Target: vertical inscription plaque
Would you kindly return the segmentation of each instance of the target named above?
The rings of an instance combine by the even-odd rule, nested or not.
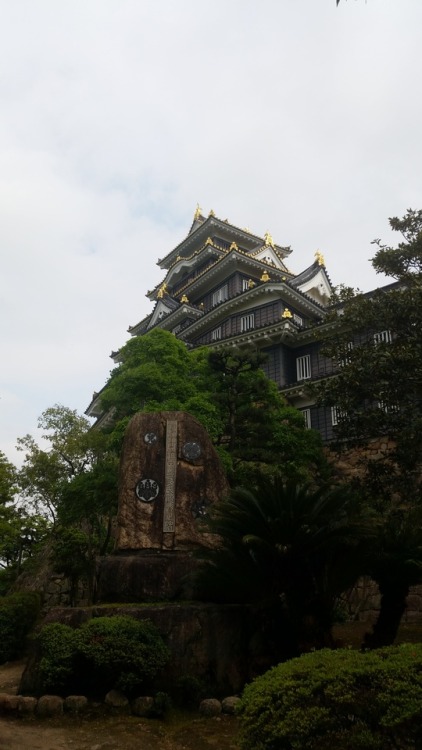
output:
[[[166,420],[166,443],[165,466],[165,486],[164,499],[163,530],[164,533],[173,533],[175,530],[175,497],[176,483],[177,461],[177,428],[178,424],[176,420]]]

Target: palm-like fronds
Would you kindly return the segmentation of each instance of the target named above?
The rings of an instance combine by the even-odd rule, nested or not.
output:
[[[315,490],[309,487],[275,479],[271,481],[263,481],[256,490],[240,488],[234,490],[228,500],[220,504],[210,522],[212,531],[220,536],[221,543],[218,549],[207,551],[199,583],[206,596],[227,601],[241,601],[267,606],[284,604],[290,616],[297,618],[312,616],[331,623],[334,605],[338,596],[353,584],[362,571],[363,561],[361,547],[371,533],[370,525],[360,517],[357,499],[346,489],[331,490],[326,488]]]

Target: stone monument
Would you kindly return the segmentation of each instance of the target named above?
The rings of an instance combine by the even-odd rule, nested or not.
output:
[[[215,536],[209,533],[204,521],[212,505],[225,497],[229,490],[226,478],[217,454],[204,427],[192,416],[184,412],[161,411],[152,413],[138,413],[131,420],[126,431],[121,456],[115,554],[102,560],[99,567],[97,597],[98,601],[141,601],[179,598],[188,595],[182,584],[196,563],[191,553],[200,546],[210,547],[216,543]]]

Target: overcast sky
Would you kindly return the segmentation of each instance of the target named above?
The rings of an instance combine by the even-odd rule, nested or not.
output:
[[[152,310],[145,293],[163,277],[155,263],[185,237],[198,202],[206,216],[212,208],[218,217],[262,235],[269,230],[278,244],[293,246],[288,267],[296,274],[312,263],[317,248],[323,252],[331,280],[368,290],[383,283],[370,266],[375,236],[390,242],[399,239],[389,233],[388,216],[402,216],[408,207],[422,209],[421,188],[422,166],[422,4],[421,0],[343,0],[337,9],[333,0],[0,0],[0,241],[1,263],[0,308],[0,449],[14,462],[20,459],[14,448],[17,436],[36,433],[37,418],[45,408],[60,403],[84,413],[93,393],[104,385],[113,364],[108,355],[128,339],[127,329]]]

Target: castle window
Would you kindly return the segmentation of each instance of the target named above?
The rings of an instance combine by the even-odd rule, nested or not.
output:
[[[307,429],[311,429],[312,426],[311,421],[311,410],[309,409],[303,409],[302,412],[304,420],[305,426]]]
[[[254,328],[255,322],[254,314],[252,313],[241,317],[240,321],[241,325],[241,332],[245,332],[250,330]]]
[[[389,330],[383,330],[385,331],[378,332],[373,335],[374,344],[377,345],[381,343],[391,343],[392,339],[391,331]]]
[[[228,298],[228,286],[229,285],[225,284],[213,293],[212,298],[212,305],[214,306],[218,304],[227,300]]]
[[[214,341],[220,340],[222,335],[222,331],[221,326],[219,326],[211,332],[211,340]]]
[[[311,377],[311,366],[310,355],[305,355],[296,359],[297,377],[298,381],[312,378]]]
[[[387,414],[397,413],[399,410],[399,408],[397,404],[392,404],[388,403],[385,401],[378,401],[378,408],[382,411]]]
[[[303,325],[303,321],[302,317],[296,314],[293,314],[293,320],[296,324],[301,326]]]
[[[247,279],[242,279],[242,291],[248,291],[249,287],[249,280]]]
[[[344,348],[344,352],[340,357],[338,365],[342,367],[350,363],[350,352],[352,351],[353,347],[353,342],[351,341],[346,344]]]
[[[331,422],[333,426],[337,426],[342,418],[344,417],[344,411],[342,410],[337,406],[332,406],[331,409]]]

